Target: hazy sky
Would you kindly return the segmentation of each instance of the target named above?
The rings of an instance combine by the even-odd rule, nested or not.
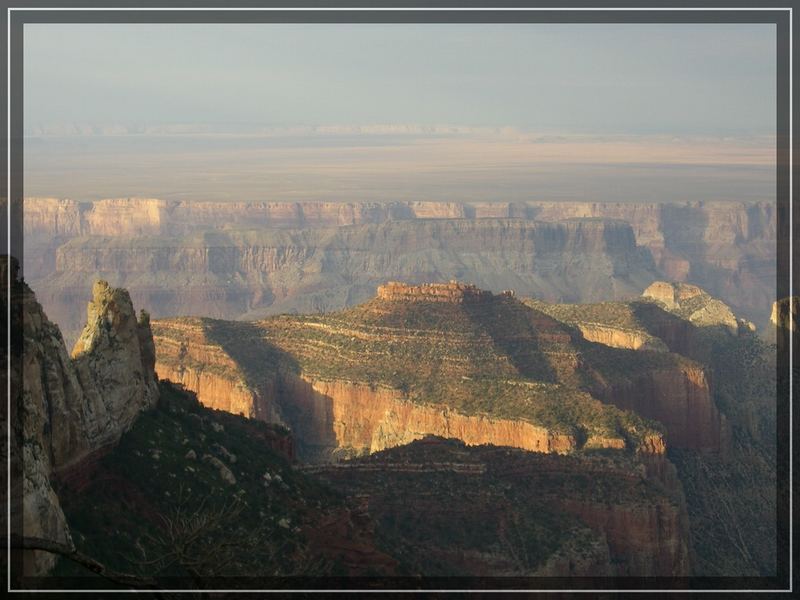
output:
[[[251,122],[278,125],[406,123],[508,126],[567,132],[649,134],[768,135],[775,132],[775,25],[581,25],[525,24],[493,25],[317,25],[193,25],[25,24],[25,125],[73,122],[141,124]]]

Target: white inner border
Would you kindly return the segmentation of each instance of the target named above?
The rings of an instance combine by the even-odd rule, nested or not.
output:
[[[675,7],[671,8],[647,7],[625,8],[614,7],[564,8],[502,7],[496,8],[414,7],[394,8],[390,7],[322,8],[301,7],[249,8],[244,7],[214,8],[118,7],[110,8],[7,7],[7,224],[8,246],[7,253],[10,258],[11,240],[11,59],[11,11],[127,11],[131,12],[180,11],[232,12],[239,11],[356,12],[390,11],[397,12],[422,11],[475,12],[586,11],[659,11],[667,12],[690,11],[781,11],[789,12],[789,295],[793,292],[793,95],[793,24],[792,7],[757,7],[735,8],[707,7]],[[322,589],[290,590],[247,590],[231,589],[219,590],[165,589],[158,592],[242,593],[313,593],[318,592],[351,593],[542,593],[570,592],[575,593],[737,593],[791,593],[793,589],[793,485],[792,401],[793,379],[793,348],[794,330],[789,330],[789,588],[784,590],[688,589],[653,589],[619,590],[603,589],[509,590],[471,589],[423,590],[344,590]],[[149,593],[145,590],[94,589],[90,590],[12,590],[10,565],[11,553],[11,470],[9,461],[7,488],[8,492],[7,513],[7,552],[8,560],[7,591],[35,593]],[[9,270],[7,329],[7,356],[10,356],[11,324],[11,279]],[[11,378],[9,372],[8,381],[7,416],[11,417]],[[8,461],[11,456],[11,433],[9,421],[8,448]]]

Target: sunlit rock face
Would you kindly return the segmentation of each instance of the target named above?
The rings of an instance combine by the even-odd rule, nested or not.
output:
[[[16,367],[12,374],[16,391],[12,405],[16,448],[22,458],[22,531],[24,535],[65,542],[71,538],[57,497],[50,484],[51,475],[114,443],[130,426],[140,411],[154,406],[158,397],[155,370],[155,353],[146,313],[137,321],[128,293],[98,281],[93,290],[93,299],[87,309],[88,321],[72,358],[68,353],[59,329],[48,319],[33,292],[26,284],[15,279],[12,286],[12,300],[20,309],[11,312],[15,319],[12,325],[22,336],[22,352],[13,363]],[[46,573],[55,563],[54,556],[41,552],[25,552],[24,574],[33,575]]]
[[[796,296],[791,296],[774,302],[770,320],[771,324],[776,327],[796,332],[798,319],[798,314],[800,314],[800,297]]]
[[[153,406],[158,398],[157,380],[154,372],[155,354],[148,314],[143,311],[138,320],[127,291],[109,286],[105,281],[97,281],[92,289],[93,299],[87,307],[87,323],[72,352],[73,363],[84,393],[82,429],[86,437],[88,447],[92,449],[117,440],[123,431],[128,429],[139,412]],[[68,453],[72,460],[77,459],[75,450]]]

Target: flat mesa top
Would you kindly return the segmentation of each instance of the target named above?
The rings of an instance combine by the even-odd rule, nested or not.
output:
[[[489,291],[482,290],[471,284],[467,284],[454,281],[447,283],[438,283],[414,285],[397,282],[389,282],[378,287],[377,296],[380,300],[393,301],[438,302],[458,303],[487,301],[493,299],[493,294]]]

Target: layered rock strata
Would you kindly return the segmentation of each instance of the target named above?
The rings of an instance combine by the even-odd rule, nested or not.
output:
[[[75,238],[54,250],[55,264],[49,275],[35,281],[46,310],[68,331],[77,327],[73,314],[89,279],[102,278],[129,289],[135,302],[152,307],[154,317],[193,315],[221,318],[254,318],[285,312],[316,312],[337,309],[369,299],[387,278],[416,282],[456,278],[471,281],[484,289],[499,291],[511,288],[524,295],[536,295],[550,300],[587,301],[636,295],[658,275],[646,250],[637,246],[630,225],[617,221],[583,220],[549,223],[520,220],[464,220],[391,221],[379,224],[321,229],[288,230],[280,229],[211,231],[174,238],[162,236]]]
[[[570,330],[548,316],[525,307],[510,294],[493,295],[471,286],[454,283],[417,286],[396,283],[384,286],[376,299],[349,311],[322,316],[278,317],[253,324],[201,319],[158,320],[154,322],[158,375],[184,384],[207,406],[222,408],[291,426],[304,457],[316,460],[364,454],[407,443],[430,434],[461,439],[470,445],[493,444],[544,452],[568,453],[583,448],[616,448],[663,456],[665,448],[661,434],[629,413],[622,413],[592,397],[584,388],[581,362],[593,359],[582,356]],[[628,380],[607,376],[598,380],[621,384]],[[668,372],[677,368],[668,360],[661,367]]]
[[[370,230],[365,226],[412,220],[423,232],[431,219],[480,221],[506,219],[553,222],[568,219],[615,219],[631,225],[636,244],[649,251],[656,271],[651,280],[661,278],[696,283],[735,308],[736,312],[765,326],[774,294],[776,255],[776,206],[772,203],[691,202],[670,204],[565,202],[489,203],[399,202],[387,203],[265,202],[261,203],[172,201],[136,198],[82,202],[49,198],[25,199],[26,277],[35,282],[49,314],[56,315],[56,307],[42,295],[47,278],[67,267],[56,266],[58,249],[71,240],[86,235],[84,252],[98,245],[103,236],[125,236],[129,248],[138,244],[131,241],[161,236],[161,261],[171,254],[171,277],[186,278],[180,265],[186,252],[175,253],[173,240],[194,234],[211,235],[205,247],[211,251],[220,244],[212,234],[226,228],[245,228],[262,230],[344,228]],[[206,281],[204,291],[194,281],[193,303],[204,293],[216,298],[215,317],[234,318],[262,305],[254,299],[263,295],[269,307],[272,295],[280,303],[280,287],[298,288],[298,282],[286,281],[277,286],[251,280],[243,287],[226,280]],[[145,300],[132,288],[157,290],[164,295],[157,269],[150,264],[155,258],[140,256],[137,273],[149,273],[135,282],[122,263],[116,265],[110,257],[92,256],[98,263],[90,275],[57,282],[61,289],[75,295],[90,284],[89,277],[100,276],[131,289],[138,304]],[[520,287],[518,276],[489,277],[494,266],[479,267],[477,275],[446,268],[447,261],[439,261],[438,276],[466,278],[495,291]],[[365,299],[374,292],[377,280],[351,285],[346,295],[327,282],[328,293],[315,310],[340,308]],[[189,299],[170,301],[154,294],[149,305],[157,316],[188,314]],[[423,280],[433,272],[413,268],[413,257],[403,271],[383,273],[383,277]],[[577,298],[569,280],[562,280],[562,286],[551,289],[552,299],[593,301],[585,294]],[[310,290],[301,284],[298,294],[287,293],[288,307],[307,312],[309,307],[299,303],[299,293]],[[308,243],[309,251],[323,252],[316,243]],[[621,298],[626,289],[614,290],[613,298]],[[170,302],[185,302],[182,307],[170,308]],[[247,279],[248,270],[241,270],[238,276]],[[396,254],[400,250],[385,246],[385,250]],[[363,296],[359,285],[371,288]],[[303,271],[302,258],[295,267]],[[493,247],[485,245],[479,249],[485,252]],[[54,316],[63,329],[67,324]]]
[[[716,363],[712,354],[718,344],[746,342],[753,333],[752,324],[736,317],[731,308],[695,285],[659,281],[652,284],[644,291],[641,300],[581,305],[550,304],[531,299],[524,299],[526,304],[578,329],[585,339],[615,348],[637,350],[643,353],[640,359],[632,360],[629,370],[612,383],[597,377],[592,391],[596,396],[621,408],[629,409],[665,424],[670,444],[682,448],[725,450],[730,443],[730,424],[715,404],[711,365]],[[654,366],[644,369],[635,367],[639,362],[648,361],[647,354],[652,351],[665,353],[671,352],[675,358],[669,368]]]
[[[421,406],[412,402],[399,390],[344,381],[328,381],[290,378],[281,385],[281,402],[298,439],[303,446],[307,457],[323,459],[329,456],[346,457],[363,455],[398,446],[432,435],[459,439],[469,445],[489,444],[507,446],[540,452],[569,453],[577,448],[575,436],[558,432],[520,420],[492,418],[486,415],[466,415],[444,407]],[[598,440],[598,446],[624,448],[624,440]]]
[[[642,475],[636,462],[589,455],[563,456],[521,452],[508,448],[487,446],[469,447],[455,441],[427,437],[407,445],[389,449],[342,464],[317,467],[313,471],[352,498],[358,498],[378,521],[389,526],[411,520],[442,532],[443,536],[417,540],[413,552],[421,557],[434,556],[457,569],[480,564],[486,575],[587,576],[686,576],[689,572],[688,525],[683,495],[676,479],[665,485]],[[491,551],[478,551],[482,541],[455,533],[466,523],[483,523],[487,535],[500,534]],[[550,554],[535,566],[525,540]],[[398,528],[397,550],[404,552],[403,529]],[[458,535],[456,549],[440,541]],[[553,531],[547,531],[548,524],[556,524]],[[532,520],[540,527],[530,529]]]

